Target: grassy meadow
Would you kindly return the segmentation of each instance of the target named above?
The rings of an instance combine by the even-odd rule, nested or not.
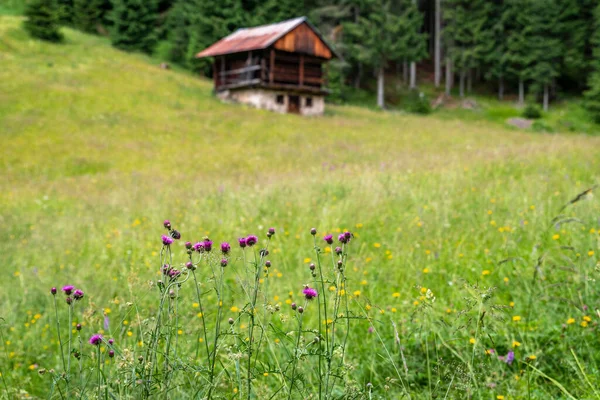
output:
[[[600,287],[600,207],[592,192],[561,211],[577,194],[600,183],[600,137],[577,134],[521,132],[491,121],[379,112],[351,106],[330,106],[322,118],[304,118],[220,103],[211,95],[212,82],[177,70],[161,71],[156,60],[113,50],[105,39],[65,29],[66,43],[55,46],[30,39],[22,29],[20,17],[0,16],[0,251],[4,276],[0,283],[0,398],[67,398],[50,371],[62,372],[51,288],[71,284],[85,291],[85,298],[75,304],[72,325],[82,323],[83,363],[91,372],[81,375],[80,398],[95,398],[95,350],[86,341],[96,331],[115,339],[119,356],[105,362],[106,381],[116,381],[125,356],[136,357],[145,351],[144,320],[156,311],[159,295],[153,282],[160,278],[163,219],[170,219],[183,238],[173,244],[173,262],[179,266],[187,261],[183,242],[210,239],[232,243],[231,265],[224,270],[226,291],[219,308],[208,269],[196,269],[204,295],[205,315],[236,319],[232,329],[244,329],[246,300],[238,285],[244,263],[236,238],[255,233],[263,245],[268,227],[277,229],[269,245],[271,267],[260,283],[266,285],[259,303],[262,322],[278,328],[264,344],[253,381],[255,399],[288,398],[289,383],[276,360],[289,359],[298,329],[289,303],[302,301],[302,284],[321,287],[309,271],[309,263],[317,261],[310,229],[315,226],[323,260],[334,250],[320,239],[327,233],[354,232],[345,263],[346,285],[318,295],[332,299],[339,295],[355,310],[349,325],[345,355],[333,354],[341,366],[332,398],[600,399]],[[180,288],[176,332],[181,357],[191,370],[180,371],[168,395],[171,399],[198,397],[207,358],[197,354],[201,324],[195,290],[189,283]],[[224,338],[214,398],[237,398],[246,393],[235,377],[235,344]],[[299,384],[290,398],[319,398],[316,358],[307,352],[296,361]],[[304,324],[314,330],[321,325],[313,302],[304,313]],[[63,295],[57,295],[64,340],[69,329]],[[134,384],[115,398],[139,398]],[[501,360],[509,351],[515,352],[512,364]],[[300,344],[315,336],[306,331]],[[79,333],[73,329],[73,343],[79,343]]]

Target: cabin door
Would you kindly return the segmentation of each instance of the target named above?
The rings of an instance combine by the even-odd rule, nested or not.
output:
[[[295,95],[289,95],[288,100],[288,113],[300,114],[300,97]]]

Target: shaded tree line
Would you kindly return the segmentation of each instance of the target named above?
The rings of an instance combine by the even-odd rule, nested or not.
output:
[[[26,26],[34,36],[60,42],[62,36],[57,27],[62,24],[87,32],[109,35],[114,46],[127,51],[139,51],[157,55],[192,71],[210,74],[209,61],[196,59],[195,54],[238,28],[272,23],[306,14],[344,56],[330,70],[330,84],[340,91],[349,86],[361,87],[368,81],[376,81],[377,104],[383,108],[386,78],[394,69],[401,70],[409,88],[416,89],[418,65],[433,66],[435,86],[441,86],[443,80],[447,94],[457,90],[459,97],[471,92],[474,82],[493,84],[501,100],[509,90],[516,92],[519,103],[524,103],[527,96],[542,103],[545,109],[558,92],[584,93],[588,107],[600,121],[600,4],[595,0],[218,0],[29,0]]]

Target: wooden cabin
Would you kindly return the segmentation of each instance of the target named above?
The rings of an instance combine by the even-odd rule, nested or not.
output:
[[[305,17],[301,17],[269,25],[239,29],[196,55],[198,58],[213,57],[213,75],[215,92],[219,98],[252,105],[256,107],[283,113],[296,113],[304,115],[321,115],[324,111],[324,97],[328,93],[325,68],[328,61],[337,55]]]

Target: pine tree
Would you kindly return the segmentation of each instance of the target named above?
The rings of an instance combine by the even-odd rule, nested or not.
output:
[[[454,67],[458,69],[460,76],[460,97],[464,96],[465,79],[470,70],[477,67],[482,64],[484,58],[486,30],[491,28],[488,25],[488,19],[491,5],[488,0],[447,0],[444,12],[444,18],[446,22],[446,26],[443,33],[448,51],[448,55],[451,60]]]
[[[106,11],[110,6],[110,0],[73,0],[73,15],[72,20],[73,26],[82,31],[90,33],[98,33],[99,26],[102,25],[105,17]]]
[[[218,40],[228,35],[237,29],[244,26],[245,19],[243,10],[241,6],[241,0],[222,0],[217,8],[212,1],[204,0],[187,0],[190,19],[189,32],[189,42],[187,52],[187,64],[193,71],[197,72],[201,71],[207,75],[211,74],[211,62],[206,59],[196,59],[195,55]]]
[[[147,53],[151,53],[156,43],[157,8],[154,0],[113,0],[113,9],[111,15],[111,19],[113,23],[111,31],[111,39],[113,46],[128,51],[141,51]]]
[[[27,18],[24,23],[24,27],[32,37],[53,42],[59,42],[63,40],[63,36],[59,29],[59,12],[56,3],[52,0],[34,0],[27,4],[25,15]]]
[[[563,47],[563,51],[561,57],[561,75],[571,83],[575,83],[580,88],[585,86],[585,81],[581,78],[587,75],[589,69],[590,37],[592,36],[594,23],[593,18],[593,10],[597,0],[562,0],[558,3],[559,9],[559,16],[558,27],[559,33]]]
[[[424,19],[422,14],[419,10],[415,0],[399,0],[399,19],[401,35],[397,39],[399,42],[400,47],[398,51],[402,54],[403,59],[410,64],[410,89],[416,88],[416,63],[420,61],[427,56],[427,35],[421,32]]]
[[[185,0],[179,0],[174,5],[169,14],[166,25],[168,33],[168,40],[169,44],[167,56],[169,61],[173,62],[180,65],[185,65],[187,60],[187,55],[190,39],[190,15],[188,12],[187,5]]]
[[[525,27],[527,40],[526,44],[529,61],[526,69],[528,76],[533,82],[534,93],[543,93],[543,108],[547,112],[549,103],[549,89],[560,72],[560,59],[563,49],[560,35],[559,16],[559,2],[556,0],[530,0],[529,5],[529,24]]]
[[[391,1],[379,0],[372,0],[356,22],[344,24],[344,39],[348,44],[349,51],[353,52],[358,60],[376,71],[377,79],[377,106],[384,109],[385,104],[384,100],[385,72],[388,62],[401,60],[408,55],[403,53],[404,47],[401,39],[406,32],[402,31],[403,22],[401,17],[392,11]]]
[[[73,21],[74,11],[74,0],[55,0],[59,19],[61,24],[66,25],[72,25]]]
[[[588,111],[596,123],[600,123],[600,4],[598,4],[594,11],[594,16],[593,33],[590,42],[593,47],[591,64],[593,71],[590,76],[588,82],[589,89],[584,93],[585,99],[585,106]]]
[[[303,0],[266,0],[260,7],[258,10],[258,24],[267,24],[274,23],[298,17],[304,16],[307,10],[305,9]]]
[[[490,29],[486,30],[487,36],[482,40],[484,48],[483,60],[486,68],[486,78],[489,79],[497,80],[498,84],[498,96],[499,100],[503,100],[505,81],[508,73],[507,40],[508,33],[511,28],[510,21],[507,20],[507,13],[505,13],[504,0],[494,0],[489,10],[488,22]]]
[[[504,16],[506,21],[510,21],[510,27],[506,32],[506,48],[503,59],[505,60],[507,68],[507,73],[518,80],[518,102],[521,106],[524,102],[525,92],[525,84],[528,77],[528,66],[530,62],[530,56],[527,45],[528,39],[526,29],[529,23],[529,9],[523,6],[526,4],[521,0],[506,0],[504,4]]]

